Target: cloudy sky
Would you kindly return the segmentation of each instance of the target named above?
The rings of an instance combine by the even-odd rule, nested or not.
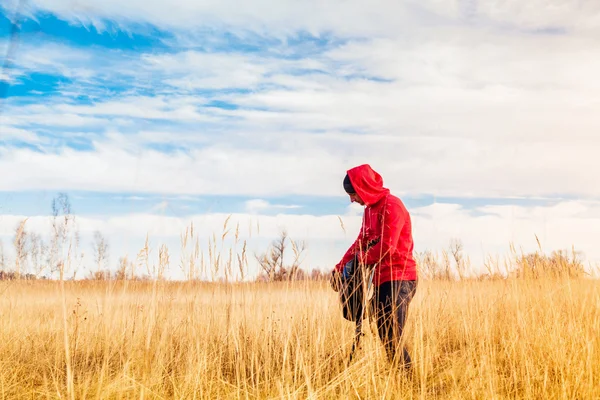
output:
[[[416,251],[444,249],[452,238],[460,239],[476,267],[488,256],[508,254],[511,242],[526,252],[535,248],[537,235],[546,251],[576,247],[588,262],[600,263],[600,172],[600,78],[600,3],[593,0],[478,0],[268,1],[25,0],[7,0],[0,7],[0,54],[3,59],[10,46],[11,21],[20,16],[19,41],[13,43],[10,62],[0,74],[3,95],[0,106],[0,232],[5,253],[11,255],[13,229],[27,215],[29,230],[47,234],[52,199],[60,192],[68,193],[86,247],[97,229],[109,239],[113,262],[125,253],[134,258],[148,233],[155,254],[160,243],[169,245],[174,277],[178,272],[181,234],[193,220],[206,252],[209,234],[221,235],[225,219],[231,214],[230,226],[240,222],[240,238],[250,238],[251,250],[259,252],[282,228],[309,245],[305,267],[329,270],[353,240],[360,224],[361,208],[351,207],[341,185],[346,169],[367,162],[382,174],[386,186],[403,199],[413,218]]]

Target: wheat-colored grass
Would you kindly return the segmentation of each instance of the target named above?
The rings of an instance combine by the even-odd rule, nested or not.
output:
[[[326,398],[401,399],[405,398],[484,399],[526,398],[547,399],[600,399],[600,284],[593,280],[510,280],[472,282],[421,281],[411,308],[405,337],[416,364],[413,377],[389,368],[375,333],[369,327],[356,360],[349,367],[345,366],[352,339],[353,325],[342,319],[335,294],[325,282],[218,284],[151,282],[65,282],[69,352],[65,351],[61,290],[58,282],[0,282],[0,398],[37,398],[117,399]],[[72,383],[66,377],[66,353],[71,359]]]

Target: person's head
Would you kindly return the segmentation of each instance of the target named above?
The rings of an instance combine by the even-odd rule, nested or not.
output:
[[[343,186],[345,191],[350,197],[351,202],[355,202],[363,206],[370,206],[375,204],[389,193],[389,190],[383,186],[383,180],[380,174],[373,170],[369,164],[362,164],[348,170],[344,179]]]
[[[343,184],[344,189],[349,196],[350,198],[351,203],[355,202],[363,206],[365,205],[365,203],[357,193],[352,184],[348,175],[347,173],[344,179]]]

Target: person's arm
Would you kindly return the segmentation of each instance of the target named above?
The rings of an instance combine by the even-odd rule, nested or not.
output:
[[[330,280],[330,284],[334,291],[338,292],[341,287],[341,279],[345,265],[357,255],[359,246],[362,240],[363,228],[361,230],[357,238],[353,244],[349,248],[344,255],[341,261],[337,264],[331,272]]]
[[[348,249],[344,255],[339,263],[335,265],[334,270],[336,272],[341,272],[346,264],[356,256],[364,247],[362,244],[364,240],[363,238],[364,236],[365,222],[364,217],[362,222],[360,231],[356,239],[352,245]]]
[[[335,265],[334,270],[337,272],[342,272],[342,271],[344,267],[349,261],[353,259],[356,254],[360,245],[361,240],[362,230],[358,237],[355,241],[348,249],[339,263]]]
[[[399,240],[402,229],[405,223],[405,218],[398,204],[392,203],[388,203],[384,212],[383,217],[381,235],[378,242],[370,248],[360,252],[358,256],[361,263],[365,265],[372,265],[380,262],[385,257],[390,255],[394,250]]]

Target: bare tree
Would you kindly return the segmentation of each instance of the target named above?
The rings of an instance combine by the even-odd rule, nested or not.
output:
[[[111,280],[112,276],[110,270],[106,269],[104,270],[90,271],[89,275],[88,275],[90,279],[94,280],[103,281]]]
[[[444,275],[442,266],[441,266],[437,256],[430,250],[426,250],[423,252],[417,254],[418,266],[421,272],[426,278],[434,280],[444,279]]]
[[[27,256],[27,233],[25,229],[25,225],[27,221],[27,217],[20,222],[15,231],[15,234],[13,242],[15,250],[15,273],[18,280],[25,265]]]
[[[285,229],[280,232],[280,237],[274,241],[273,241],[272,245],[273,249],[273,252],[276,257],[278,261],[279,271],[280,273],[284,273],[284,258],[287,245],[286,241],[288,237],[287,231]]]
[[[535,279],[544,277],[563,278],[580,278],[586,275],[584,265],[580,258],[580,254],[573,248],[570,255],[566,250],[555,250],[549,255],[544,254],[539,250],[533,253],[525,254],[518,256],[516,260],[516,268],[512,274],[520,278]]]
[[[442,279],[447,280],[451,280],[453,279],[452,274],[451,262],[450,257],[447,251],[446,250],[442,250],[442,261],[443,265],[442,272]]]
[[[43,258],[47,251],[47,247],[42,238],[39,234],[34,233],[30,233],[29,236],[30,256],[32,267],[32,271],[35,276],[39,277],[44,269],[45,268]]]
[[[107,241],[100,231],[95,231],[94,233],[92,246],[94,258],[94,262],[96,266],[96,270],[99,272],[100,271],[107,267],[109,254],[108,252],[109,246]]]
[[[261,268],[266,276],[270,281],[274,280],[278,265],[280,265],[280,254],[272,246],[267,252],[260,255],[255,255],[256,258]]]
[[[2,240],[0,238],[0,271],[5,271],[6,267],[6,259],[4,249],[4,245]]]
[[[115,275],[115,279],[120,280],[127,280],[128,276],[127,275],[128,267],[134,268],[133,267],[133,263],[129,261],[127,256],[126,256],[119,258],[119,266]]]
[[[53,232],[49,257],[51,268],[51,272],[58,272],[61,280],[64,279],[65,267],[65,247],[74,219],[72,213],[71,204],[67,194],[59,193],[59,195],[52,200],[52,226]]]
[[[295,241],[291,241],[293,254],[294,254],[294,258],[290,267],[289,275],[289,279],[296,279],[301,271],[299,268],[303,261],[303,255],[307,247],[305,241],[299,242]]]
[[[70,241],[69,246],[69,259],[73,259],[75,263],[72,263],[73,267],[73,272],[72,279],[75,279],[77,273],[82,264],[84,256],[84,252],[82,250],[80,253],[80,232],[76,227],[73,235],[74,243],[74,248],[73,245],[73,240]]]
[[[266,277],[269,281],[278,280],[295,279],[299,273],[299,268],[303,260],[302,257],[306,249],[306,243],[290,240],[294,257],[291,265],[287,266],[284,263],[284,258],[287,253],[288,241],[288,235],[285,229],[280,232],[280,236],[272,242],[267,252],[260,255],[255,255],[258,262]]]
[[[450,251],[455,262],[458,275],[460,280],[464,279],[465,271],[465,262],[463,258],[463,242],[459,239],[452,239],[450,242]]]
[[[281,276],[285,274],[283,263],[287,245],[287,231],[282,230],[278,239],[274,240],[266,253],[259,255],[255,255],[258,262],[264,273],[269,281],[280,280]]]
[[[313,280],[317,281],[318,280],[323,280],[328,278],[328,275],[323,273],[321,270],[317,269],[312,269],[312,270],[310,274],[310,279]]]

